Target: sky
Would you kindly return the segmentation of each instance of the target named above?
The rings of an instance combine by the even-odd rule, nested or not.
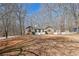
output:
[[[40,3],[26,3],[28,4],[24,4],[24,8],[25,8],[27,14],[30,15],[37,13],[41,10],[42,7]],[[60,14],[61,11],[60,9],[56,8],[56,11],[60,11],[60,12],[55,13],[54,11],[53,13],[54,18],[55,16],[59,16],[56,14]]]
[[[39,3],[25,3],[27,4],[23,4],[24,8],[25,9],[27,14],[26,15],[30,17],[34,14],[36,13],[40,13],[39,12],[41,8],[41,4]],[[27,20],[25,20],[25,26],[29,26],[31,21],[30,20],[32,19],[27,18]]]
[[[35,13],[39,12],[41,8],[41,4],[37,3],[29,3],[31,4],[27,3],[29,4],[24,4],[25,8],[27,12],[27,14],[32,15],[34,13]]]

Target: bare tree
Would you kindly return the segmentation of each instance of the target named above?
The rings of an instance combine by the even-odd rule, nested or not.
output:
[[[18,32],[20,30],[20,33],[21,35],[24,34],[24,18],[25,18],[25,11],[24,11],[23,6],[21,6],[22,4],[1,4],[0,6],[2,7],[0,7],[1,11],[0,11],[0,18],[2,22],[1,23],[2,23],[3,31],[2,32],[4,32],[4,34],[3,35],[6,36],[7,39],[8,35],[16,35]],[[19,28],[21,29],[18,29],[18,26],[20,26]],[[18,25],[18,21],[19,21],[19,25]],[[19,5],[20,5],[20,6]],[[21,7],[20,6],[21,6]]]
[[[25,12],[23,9],[23,6],[20,4],[18,4],[17,9],[17,14],[16,12],[17,16],[18,20],[19,20],[20,30],[20,34],[23,35],[24,33],[24,24]]]

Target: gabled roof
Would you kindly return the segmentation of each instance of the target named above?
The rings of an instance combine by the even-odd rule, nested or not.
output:
[[[26,29],[30,28],[34,28],[32,26],[28,26],[27,28],[26,26]]]
[[[48,26],[44,29],[50,28],[54,29],[53,28],[52,26]]]

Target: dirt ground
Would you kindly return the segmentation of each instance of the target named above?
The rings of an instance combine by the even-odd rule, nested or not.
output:
[[[78,55],[79,57],[79,34],[74,34],[72,35],[36,35],[38,36],[30,35],[20,36],[13,38],[6,39],[2,40],[0,40],[0,55],[3,56],[77,56]]]

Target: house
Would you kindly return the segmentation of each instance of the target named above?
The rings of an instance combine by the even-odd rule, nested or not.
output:
[[[48,34],[54,34],[54,30],[53,27],[49,26],[45,28],[45,33]]]
[[[54,32],[54,31],[53,27],[49,26],[45,28],[36,28],[35,31],[35,35],[40,35],[49,34],[53,34]]]
[[[35,29],[35,35],[41,35],[45,34],[45,33],[44,29]]]
[[[44,29],[37,28],[31,27],[33,26],[28,26],[27,28],[26,26],[25,33],[25,34],[30,35],[30,34],[35,35],[40,35],[45,34]]]
[[[45,28],[35,28],[31,26],[27,26],[29,27],[26,27],[25,34],[26,34],[30,35],[28,34],[39,35],[50,34],[54,34],[54,30],[53,27],[49,26]]]
[[[32,34],[33,28],[32,26],[28,26],[27,28],[26,26],[25,33],[25,34],[29,35]]]

